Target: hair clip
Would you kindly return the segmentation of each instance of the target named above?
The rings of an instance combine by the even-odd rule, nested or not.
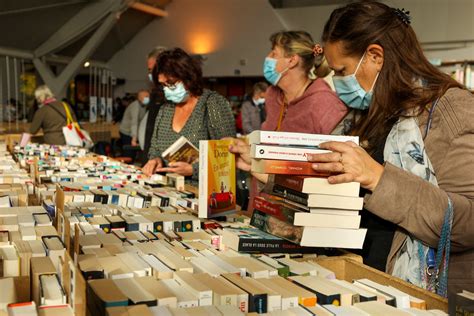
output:
[[[410,11],[408,11],[403,8],[402,9],[396,8],[398,9],[393,9],[395,14],[396,14],[399,19],[406,25],[408,26],[411,22]]]
[[[320,44],[315,44],[313,47],[312,52],[313,50],[313,54],[315,57],[320,55],[323,54],[323,49]]]

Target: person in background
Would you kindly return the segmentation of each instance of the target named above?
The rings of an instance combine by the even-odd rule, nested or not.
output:
[[[360,117],[354,124],[352,134],[360,136],[361,146],[351,143],[329,142],[319,146],[334,152],[329,154],[312,155],[313,168],[318,171],[332,171],[340,174],[327,179],[332,184],[356,181],[366,190],[364,212],[395,226],[396,234],[374,235],[363,246],[364,261],[372,265],[376,254],[383,255],[384,268],[389,273],[444,296],[464,290],[474,291],[474,96],[464,87],[432,65],[427,59],[411,25],[411,18],[407,11],[393,8],[374,0],[353,3],[335,10],[325,25],[322,38],[326,57],[331,68],[335,71],[334,82],[337,93],[348,106],[359,111]]]
[[[36,89],[34,93],[39,109],[35,113],[30,128],[30,134],[36,134],[41,128],[43,131],[44,144],[65,145],[66,143],[62,129],[67,123],[67,117],[65,107],[68,107],[69,112],[74,120],[76,121],[75,115],[71,108],[66,104],[64,104],[57,100],[49,88],[45,85],[41,85]]]
[[[331,71],[328,67],[323,55],[321,47],[313,41],[312,37],[305,31],[284,31],[273,34],[270,38],[272,50],[265,59],[263,69],[265,78],[273,85],[266,92],[265,104],[266,118],[261,127],[262,130],[323,134],[340,133],[340,127],[349,110],[332,90],[324,79]],[[256,195],[265,188],[264,183],[272,183],[267,174],[252,173],[253,177],[251,182],[248,212],[253,212],[253,200]],[[241,140],[235,139],[234,145],[228,149],[242,158],[248,158],[250,147]],[[245,171],[250,171],[249,159],[237,159],[237,166]]]
[[[173,172],[185,176],[187,181],[197,185],[199,172],[199,163],[191,164],[183,162],[169,163],[161,159],[161,153],[183,135],[199,149],[199,140],[220,139],[224,137],[236,137],[235,123],[229,102],[222,96],[215,92],[203,88],[203,82],[201,65],[183,50],[179,48],[175,48],[162,52],[158,57],[153,72],[154,84],[163,86],[164,95],[167,101],[161,105],[157,116],[149,153],[149,160],[143,168],[145,174],[150,175],[156,172]]]
[[[265,120],[265,95],[269,85],[265,82],[258,82],[254,84],[251,99],[243,102],[241,111],[242,117],[242,126],[244,134],[248,134],[255,130],[260,130],[262,124]]]
[[[147,112],[145,116],[143,124],[145,129],[143,134],[143,144],[140,144],[142,151],[139,155],[138,159],[143,166],[148,160],[148,158],[150,147],[151,141],[154,130],[156,117],[158,113],[159,109],[161,105],[165,100],[162,87],[154,84],[153,75],[153,70],[156,64],[157,57],[167,48],[160,46],[156,46],[147,56],[147,60],[148,80],[152,86],[151,90],[150,99],[150,103],[147,108]]]
[[[113,104],[113,123],[120,123],[123,117],[125,110],[122,99],[120,97],[116,97]]]
[[[128,148],[125,146],[138,146],[138,127],[140,122],[143,118],[146,112],[146,107],[150,101],[150,96],[148,91],[144,90],[140,90],[137,95],[137,99],[127,106],[122,120],[120,124],[120,130],[121,142],[123,147]],[[129,150],[125,149],[124,148],[123,153],[124,156],[134,158],[135,154]]]

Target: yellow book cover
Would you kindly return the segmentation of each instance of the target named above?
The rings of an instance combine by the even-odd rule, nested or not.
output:
[[[233,140],[207,140],[205,141],[200,141],[199,150],[200,154],[199,163],[199,217],[204,218],[208,218],[227,214],[236,210],[236,179],[235,156],[227,150]]]

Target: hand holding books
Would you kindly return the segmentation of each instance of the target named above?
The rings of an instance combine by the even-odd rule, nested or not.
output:
[[[167,167],[164,167],[156,169],[156,173],[157,172],[176,173],[183,176],[191,176],[193,173],[193,167],[191,164],[184,162],[176,161],[178,162],[170,162]]]
[[[250,171],[251,167],[250,148],[249,144],[247,144],[244,140],[236,138],[233,138],[233,144],[229,146],[229,152],[230,152],[236,155],[236,167],[244,171]]]
[[[319,144],[320,149],[326,149],[332,151],[331,153],[313,154],[308,154],[308,161],[313,162],[312,168],[317,171],[327,171],[339,174],[328,177],[328,182],[332,184],[354,182],[359,182],[363,188],[373,191],[377,185],[385,168],[376,161],[361,147],[350,141],[344,142],[331,141]]]
[[[163,162],[161,158],[159,157],[158,157],[148,161],[143,168],[143,170],[142,170],[145,175],[150,176],[155,173],[158,172],[159,169],[163,167]]]

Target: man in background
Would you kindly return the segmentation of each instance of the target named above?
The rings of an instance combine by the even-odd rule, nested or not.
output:
[[[264,107],[265,103],[265,93],[268,88],[268,84],[265,82],[257,82],[253,87],[252,95],[251,99],[243,102],[241,111],[242,119],[242,125],[243,133],[248,134],[255,130],[259,130],[262,124],[265,120],[265,111]]]
[[[140,90],[138,93],[137,100],[128,105],[123,116],[122,120],[120,124],[120,135],[122,144],[123,152],[123,156],[130,157],[133,159],[135,158],[135,153],[130,146],[134,147],[138,146],[138,127],[140,122],[143,118],[147,110],[146,108],[150,102],[150,93],[146,90]]]
[[[141,130],[143,131],[143,124],[146,127],[144,133],[142,132],[142,136],[144,134],[144,139],[143,144],[140,144],[142,151],[137,159],[140,164],[144,165],[148,160],[148,154],[150,147],[151,140],[154,130],[156,117],[158,113],[161,104],[165,101],[162,89],[161,87],[158,87],[153,83],[158,80],[152,76],[153,70],[156,64],[156,59],[166,48],[160,46],[156,46],[147,56],[148,79],[152,87],[150,97],[150,103],[147,108],[147,112],[145,118],[143,119],[142,126]]]

